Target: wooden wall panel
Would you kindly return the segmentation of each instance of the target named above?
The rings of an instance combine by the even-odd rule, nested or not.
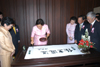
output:
[[[47,24],[49,25],[50,31],[52,33],[53,31],[53,23],[54,25],[53,20],[53,0],[48,0],[48,4],[47,2],[46,2],[48,5],[47,9],[48,13],[47,16],[48,16],[47,20],[48,18]],[[48,41],[48,44],[52,44],[53,42],[53,34],[50,35],[50,36],[50,37]],[[46,1],[47,1],[47,0],[46,0]]]
[[[20,36],[21,40],[20,47],[22,47],[22,45],[26,45],[28,47],[30,45],[30,41],[31,33],[32,29],[35,24],[37,19],[42,18],[47,25],[49,26],[51,33],[50,37],[48,41],[48,44],[63,44],[67,43],[66,26],[66,24],[70,22],[70,18],[71,16],[75,16],[77,17],[82,14],[85,15],[88,13],[86,12],[92,11],[94,7],[96,7],[100,6],[100,0],[0,0],[0,12],[1,10],[4,14],[4,16],[9,16],[15,19],[17,25],[19,25],[20,31]]]
[[[60,13],[61,17],[60,15],[60,24],[61,22],[60,27],[60,32],[63,34],[60,34],[60,39],[61,37],[60,42],[61,43],[63,44],[66,43],[67,39],[66,41],[67,38],[66,33],[66,31],[64,31],[66,28],[66,23],[69,23],[65,21],[68,21],[69,18],[67,17],[69,16],[67,12],[68,11],[69,13],[67,6],[68,2],[65,0],[64,0],[59,2],[61,2],[60,11],[61,9]],[[67,4],[66,5],[66,3],[67,3]],[[66,8],[67,8],[67,9],[66,10]]]

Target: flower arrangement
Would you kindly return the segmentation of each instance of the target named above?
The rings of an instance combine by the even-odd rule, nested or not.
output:
[[[88,29],[85,30],[85,35],[82,35],[81,39],[82,38],[79,42],[78,47],[80,50],[81,48],[87,50],[85,49],[94,48],[93,44],[94,46],[94,43],[92,42],[90,42],[90,37],[88,31]]]
[[[95,44],[92,42],[87,41],[89,40],[84,40],[82,39],[79,41],[78,48],[86,48],[86,49],[90,48],[94,48],[93,45]]]

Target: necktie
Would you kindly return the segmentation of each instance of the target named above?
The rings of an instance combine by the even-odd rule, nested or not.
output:
[[[81,30],[82,25],[80,23],[80,32]]]
[[[16,35],[16,31],[14,26],[13,25],[13,29]]]
[[[92,29],[92,23],[90,26],[90,29]]]

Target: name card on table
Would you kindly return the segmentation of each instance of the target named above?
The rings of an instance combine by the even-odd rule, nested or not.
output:
[[[66,56],[73,55],[77,55],[86,54],[84,53],[83,53],[79,50],[77,45],[75,44],[64,44],[62,45],[53,45],[41,46],[37,46],[31,47],[33,46],[29,47],[28,48],[28,49],[24,58],[25,59],[31,59],[44,58],[57,57]]]

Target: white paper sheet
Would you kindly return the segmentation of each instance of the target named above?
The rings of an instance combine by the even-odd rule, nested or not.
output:
[[[30,59],[43,58],[57,57],[72,55],[77,55],[86,54],[84,53],[83,53],[79,50],[77,45],[75,44],[65,44],[61,45],[53,45],[43,46],[39,46],[29,47],[26,54],[24,59]]]

